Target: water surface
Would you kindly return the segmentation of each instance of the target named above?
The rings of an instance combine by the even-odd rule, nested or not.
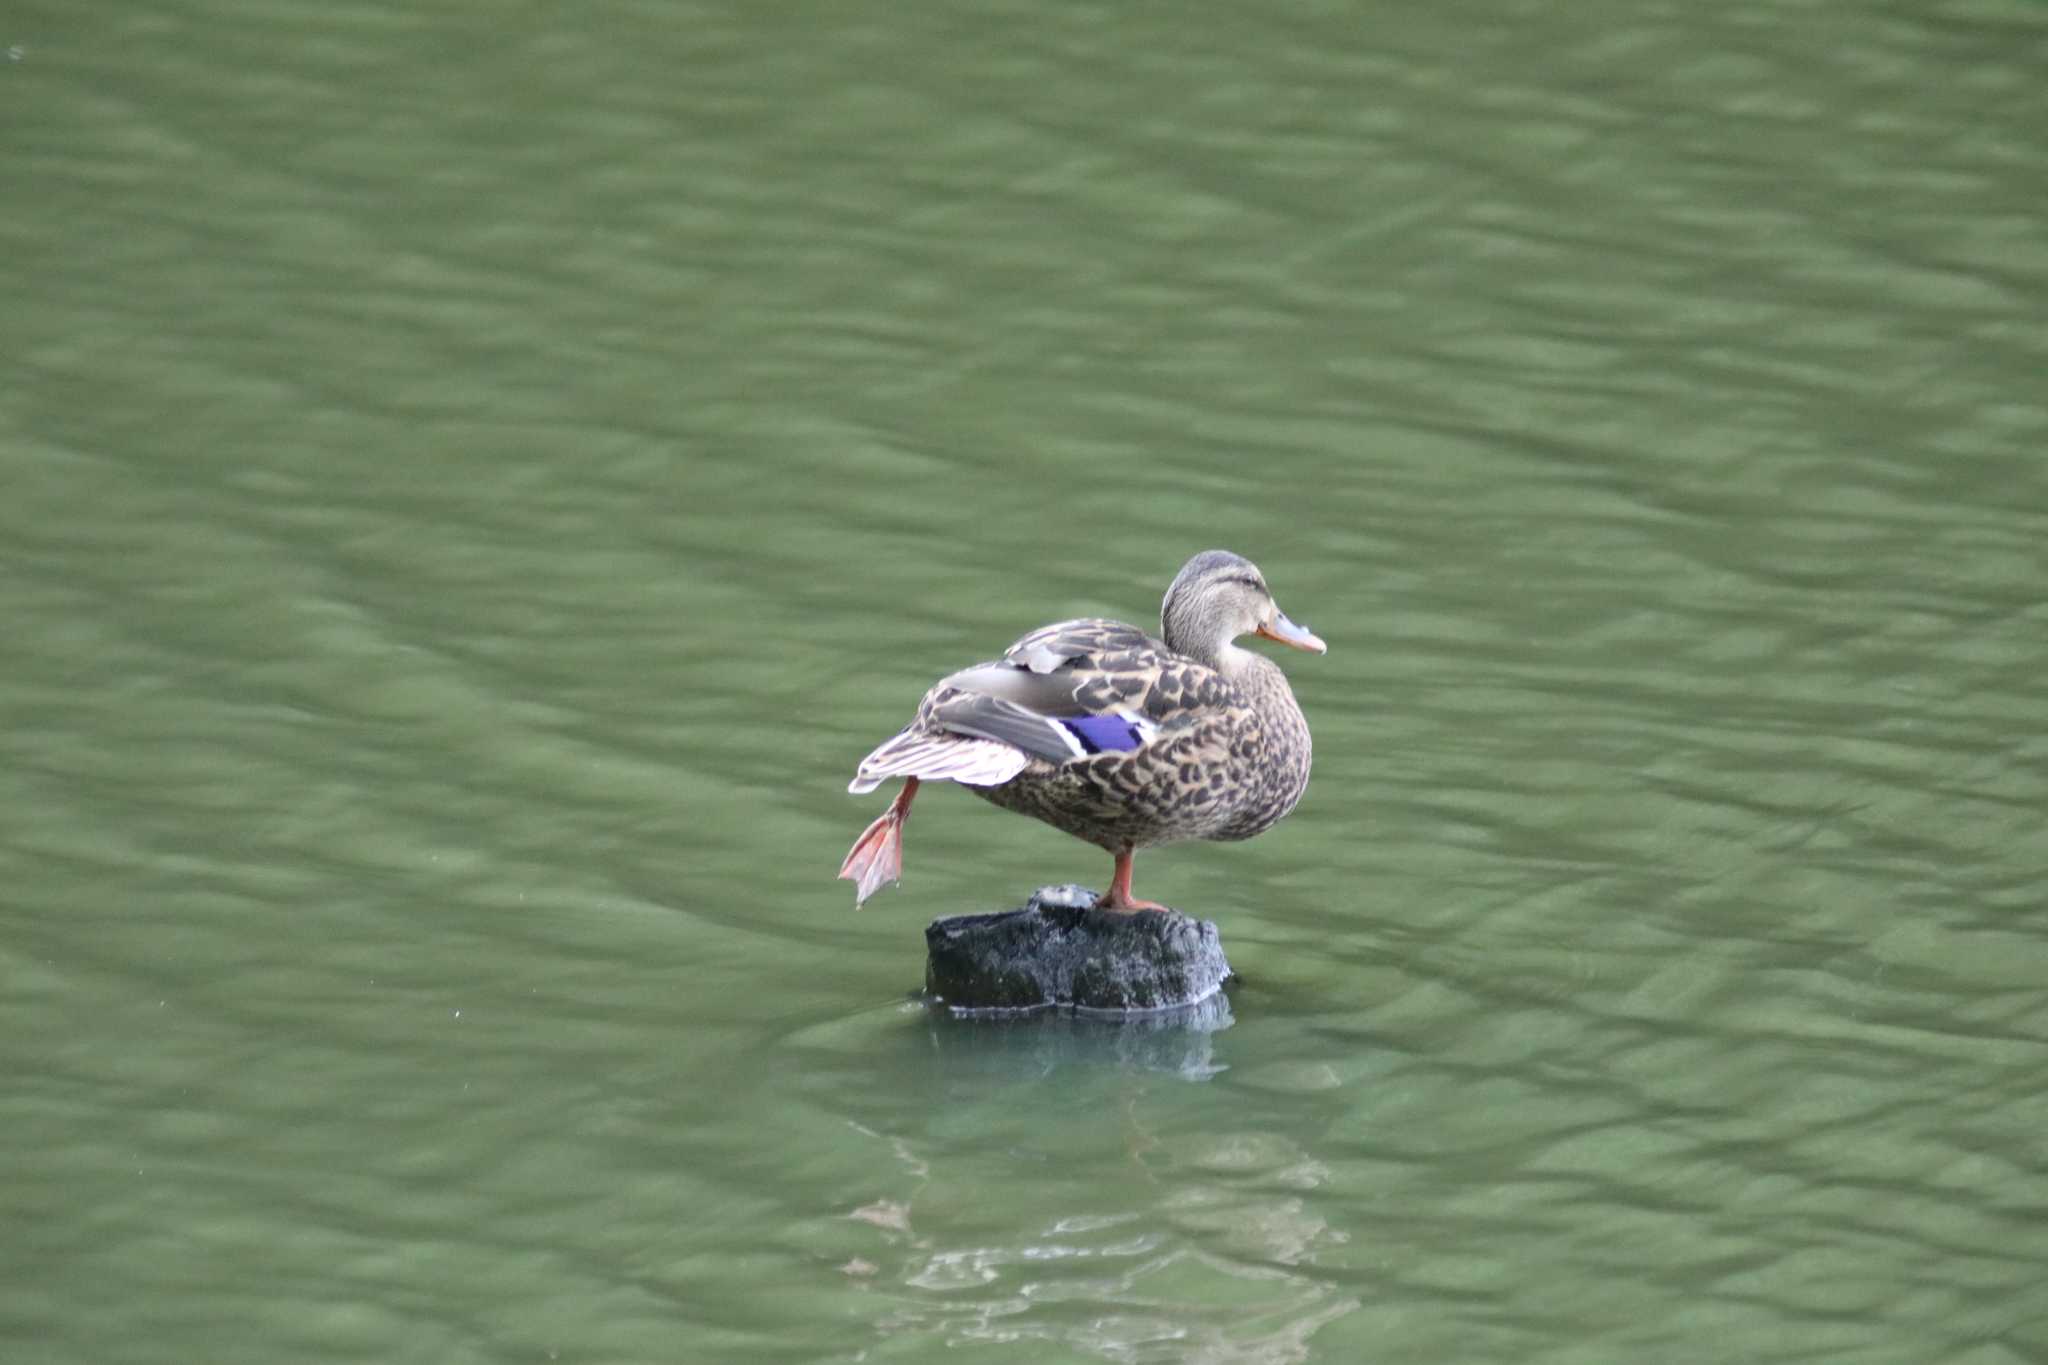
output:
[[[1,1060],[0,1343],[18,1361],[1615,1361],[1726,1359],[1997,1363],[2047,1359],[2048,1075],[2048,591],[2048,327],[2048,15],[2037,4],[1457,5],[1362,16],[1350,7],[589,5],[570,12],[197,0],[164,8],[32,5],[0,30],[8,212],[0,217],[0,553]],[[904,883],[857,916],[831,870],[882,798],[849,799],[844,780],[934,678],[1060,616],[1150,617],[1175,566],[1213,544],[1250,554],[1331,654],[1285,660],[1316,732],[1316,780],[1297,815],[1258,842],[1148,853],[1139,890],[1218,921],[1244,983],[1210,1032],[950,1027],[915,1006],[924,922],[1109,871],[1098,851],[945,790],[920,803]]]

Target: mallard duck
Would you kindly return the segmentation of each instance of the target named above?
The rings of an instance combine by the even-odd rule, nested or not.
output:
[[[1307,787],[1311,762],[1310,731],[1279,666],[1233,643],[1247,633],[1320,655],[1325,642],[1278,610],[1258,567],[1235,553],[1211,549],[1191,558],[1173,579],[1161,607],[1161,639],[1113,619],[1077,619],[1043,627],[1020,638],[1001,658],[945,676],[926,693],[911,724],[863,758],[848,791],[865,794],[893,776],[906,779],[890,807],[857,838],[838,875],[856,883],[856,908],[901,874],[902,830],[921,781],[952,780],[1001,808],[1032,816],[1113,853],[1114,876],[1096,906],[1117,911],[1166,910],[1130,892],[1135,849],[1189,839],[1241,840],[1262,833],[1291,811]]]

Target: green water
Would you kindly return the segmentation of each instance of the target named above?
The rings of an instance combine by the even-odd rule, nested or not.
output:
[[[1407,6],[711,4],[31,3],[0,18],[0,1064],[0,1356],[11,1362],[1504,1361],[2048,1361],[2048,65],[2048,10],[2037,3]],[[941,788],[919,802],[903,883],[857,915],[833,869],[880,802],[843,785],[932,679],[1060,616],[1149,618],[1178,563],[1209,545],[1248,553],[1331,653],[1284,658],[1316,734],[1316,777],[1299,812],[1261,840],[1141,855],[1138,891],[1217,920],[1244,984],[1212,1033],[941,1027],[912,1003],[927,920],[1109,872],[1099,851]]]

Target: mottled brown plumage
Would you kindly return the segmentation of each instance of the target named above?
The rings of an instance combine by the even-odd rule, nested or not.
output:
[[[1207,551],[1191,559],[1175,579],[1162,606],[1162,639],[1115,620],[1083,619],[1047,626],[1022,637],[999,659],[951,674],[925,694],[913,723],[863,759],[850,790],[864,793],[893,775],[909,779],[894,804],[856,841],[839,874],[857,883],[857,905],[900,874],[901,828],[920,779],[951,778],[997,806],[1039,819],[1115,854],[1115,878],[1100,904],[1117,909],[1160,908],[1130,897],[1130,860],[1134,849],[1188,839],[1239,840],[1264,832],[1294,808],[1307,786],[1311,757],[1310,732],[1280,668],[1231,642],[1250,632],[1320,654],[1324,643],[1278,611],[1256,566],[1228,551]]]

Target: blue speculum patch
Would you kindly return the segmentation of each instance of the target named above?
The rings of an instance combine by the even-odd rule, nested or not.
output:
[[[1080,740],[1085,750],[1090,754],[1108,751],[1127,751],[1136,749],[1142,741],[1138,728],[1128,720],[1114,715],[1093,715],[1063,719],[1059,722]]]

